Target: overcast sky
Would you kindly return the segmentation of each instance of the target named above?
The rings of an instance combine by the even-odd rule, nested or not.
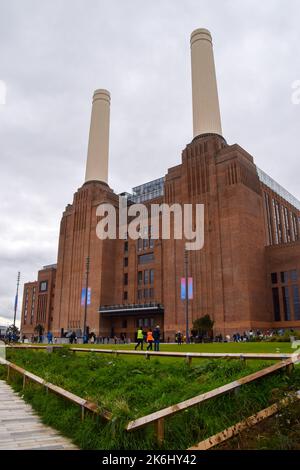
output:
[[[21,271],[22,282],[36,279],[36,272],[42,266],[56,261],[58,228],[64,206],[72,202],[73,193],[83,184],[85,167],[92,95],[96,88],[107,88],[112,94],[111,115],[109,184],[118,192],[164,175],[168,167],[179,164],[182,150],[192,138],[191,86],[189,36],[195,28],[204,27],[212,31],[224,136],[230,144],[238,143],[253,155],[259,166],[300,199],[299,171],[300,167],[299,131],[300,105],[291,104],[292,83],[300,78],[300,0],[263,2],[259,0],[42,0],[0,0],[0,81],[5,82],[7,88],[6,105],[0,104],[0,152],[1,164],[0,205],[0,323],[12,318],[17,271]]]

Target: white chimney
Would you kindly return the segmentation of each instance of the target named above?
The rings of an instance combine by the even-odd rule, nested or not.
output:
[[[108,179],[109,138],[110,108],[110,94],[107,90],[99,89],[94,92],[93,99],[91,118],[89,137],[88,151],[86,169],[85,182],[96,180],[97,181],[101,181],[107,183]]]
[[[222,135],[222,131],[219,104],[216,76],[211,35],[209,31],[205,29],[196,29],[191,35],[191,52],[192,74],[193,119],[193,133],[194,137],[198,136],[202,134],[211,133]]]

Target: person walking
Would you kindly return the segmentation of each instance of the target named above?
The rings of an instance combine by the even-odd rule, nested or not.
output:
[[[160,349],[160,329],[159,325],[157,325],[153,332],[154,344],[154,349],[155,351],[159,351]]]
[[[49,344],[53,344],[53,336],[51,331],[49,331],[47,335],[48,343]]]
[[[177,335],[177,343],[178,345],[182,345],[182,342],[183,336],[180,330],[179,332],[178,330]]]
[[[142,328],[139,327],[137,331],[137,343],[135,347],[135,351],[139,345],[141,346],[141,350],[143,350],[144,337],[144,333]]]
[[[152,352],[152,345],[154,340],[152,330],[150,329],[147,333],[147,344],[148,342],[147,350],[151,350]]]

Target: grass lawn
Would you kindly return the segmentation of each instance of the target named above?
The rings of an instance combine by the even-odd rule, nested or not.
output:
[[[245,362],[238,360],[195,360],[189,368],[182,359],[152,358],[149,362],[142,357],[130,356],[114,356],[88,353],[82,354],[72,354],[67,348],[63,348],[49,355],[45,351],[23,350],[8,350],[8,359],[15,363],[60,386],[94,402],[113,413],[113,420],[107,424],[99,418],[88,416],[82,424],[80,420],[80,409],[58,397],[51,394],[46,395],[44,390],[33,384],[26,386],[24,397],[40,414],[44,422],[58,429],[64,434],[72,438],[75,443],[84,449],[157,449],[153,426],[131,433],[123,431],[128,421],[210,390],[269,365],[270,361],[249,361]],[[166,421],[166,438],[164,449],[184,449],[258,411],[283,396],[285,392],[300,388],[300,369],[296,368],[291,377],[281,373],[275,374],[256,383],[241,387],[237,394],[228,394],[176,415]],[[261,342],[246,344],[211,344],[182,346],[182,350],[202,350],[208,347],[234,347],[234,352],[242,352],[236,347],[247,346],[248,352],[262,352],[252,347],[263,346]],[[22,387],[22,377],[16,373],[12,382],[14,387],[20,391]],[[276,343],[263,343],[273,347],[266,352],[276,352]],[[176,345],[161,345],[165,348],[180,348]],[[4,366],[0,370],[4,376]],[[279,342],[280,346],[288,344]]]
[[[229,343],[215,343],[193,344],[183,344],[180,346],[176,344],[160,343],[160,351],[198,352],[202,352],[231,353],[229,352],[238,353],[293,353],[294,351],[289,342],[245,342],[235,343],[231,342]],[[112,344],[106,345],[108,344],[74,344],[69,346],[76,347],[81,347],[105,349],[130,349],[134,350],[135,343],[131,343],[130,345],[118,344],[116,345]],[[144,344],[144,350],[147,348]]]

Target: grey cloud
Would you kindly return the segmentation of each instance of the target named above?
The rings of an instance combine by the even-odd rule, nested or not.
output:
[[[58,226],[62,211],[83,182],[92,96],[93,90],[100,87],[108,88],[112,93],[110,163],[110,185],[117,191],[129,190],[132,186],[164,175],[168,167],[179,164],[182,150],[192,137],[192,125],[189,38],[192,29],[203,26],[209,28],[213,34],[224,134],[229,143],[237,142],[253,155],[258,165],[300,199],[298,145],[300,106],[291,105],[291,83],[300,78],[299,27],[300,5],[297,0],[264,2],[257,0],[184,0],[155,0],[151,2],[136,0],[43,0],[0,0],[0,79],[7,83],[7,104],[0,107],[0,157],[1,161],[0,214],[0,315],[6,317],[11,314],[17,270],[22,270],[22,281],[34,279],[37,268],[56,260]]]

